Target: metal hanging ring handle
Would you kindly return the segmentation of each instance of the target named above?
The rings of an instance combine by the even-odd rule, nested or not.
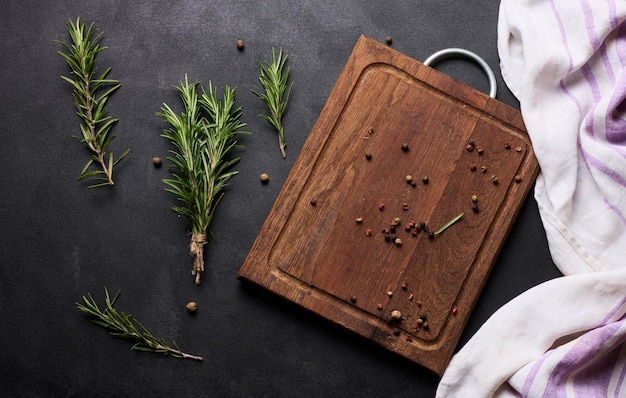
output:
[[[481,67],[488,77],[490,87],[489,96],[492,98],[496,98],[497,88],[497,84],[495,75],[493,71],[484,59],[472,52],[461,48],[447,48],[439,51],[433,54],[424,61],[423,64],[429,66],[438,61],[445,58],[455,56],[460,56],[472,59],[474,61]]]

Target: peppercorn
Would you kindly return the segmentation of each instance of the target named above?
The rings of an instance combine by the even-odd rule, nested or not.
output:
[[[522,147],[517,146],[519,147],[516,148],[516,152],[521,152],[522,151]]]
[[[451,313],[452,311],[452,315],[456,315],[458,313],[458,309],[457,307],[453,307]]]
[[[400,332],[401,331],[397,328],[394,328],[392,332],[393,335],[395,336],[399,336]]]
[[[477,146],[479,147],[476,147],[477,153],[480,155],[482,155],[483,151],[484,151],[482,147],[481,146]]]
[[[418,231],[423,229],[426,228],[426,225],[424,221],[423,221],[419,223],[416,227]]]
[[[365,156],[368,161],[372,159],[372,154],[370,153],[366,153]]]
[[[260,176],[260,180],[263,184],[267,184],[269,181],[269,175],[265,173],[262,173]]]
[[[353,303],[355,303],[357,301],[357,297],[354,295],[350,297],[350,301]]]
[[[310,204],[313,206],[316,206],[317,202],[318,201],[314,198],[310,200]]]
[[[390,226],[389,230],[392,234],[396,232],[396,229],[395,224],[391,226]]]
[[[408,152],[409,148],[409,147],[408,143],[403,143],[401,147],[402,151],[407,152]]]
[[[423,329],[425,330],[429,330],[429,326],[428,322],[424,321],[423,325],[422,326]]]
[[[478,199],[477,195],[473,194],[472,196],[471,194],[471,201],[475,203],[479,200]]]
[[[435,236],[434,232],[430,231],[426,234],[428,234],[428,238],[429,240],[433,240]]]
[[[394,296],[393,295],[393,292],[390,290],[387,291],[387,296],[390,297]]]
[[[369,135],[370,134],[373,134],[374,132],[374,131],[373,127],[370,126],[367,131]]]
[[[384,239],[386,242],[390,242],[392,239],[391,240],[391,235],[384,235]]]
[[[429,182],[429,178],[426,176],[425,175],[422,179],[422,181],[424,184],[428,184]]]
[[[160,157],[153,157],[152,161],[154,166],[158,168],[159,167],[161,166],[162,162]]]
[[[520,175],[516,175],[514,178],[514,180],[516,183],[520,183],[522,181],[522,177]]]
[[[402,315],[400,311],[398,310],[393,310],[391,313],[391,319],[395,321],[397,321],[401,320]]]
[[[369,228],[365,230],[365,235],[367,236],[371,236],[372,233],[371,228],[370,230]]]
[[[395,217],[393,221],[395,222],[395,225],[400,225],[401,223],[401,219],[399,217]]]
[[[405,336],[405,340],[408,342],[412,342],[413,338],[410,334],[406,334]]]
[[[405,201],[403,204],[402,202],[402,209],[406,211],[408,210],[408,205]]]
[[[355,220],[357,224],[361,224],[363,222],[363,218],[361,217],[357,217]]]
[[[479,208],[477,204],[473,204],[472,206],[472,210],[474,213],[478,213],[479,212]]]
[[[187,303],[186,306],[187,311],[191,313],[195,313],[196,312],[198,307],[197,308],[197,303],[193,301],[191,301]]]
[[[376,306],[376,309],[380,311],[383,309],[383,305],[380,303],[379,302]]]
[[[410,183],[410,184],[412,187],[416,187],[417,185],[417,183],[416,182],[412,180]]]
[[[469,144],[467,144],[465,148],[468,152],[472,152],[474,150],[474,146]]]
[[[380,211],[383,211],[385,207],[384,203],[380,203],[378,207]]]
[[[385,40],[388,45],[391,45],[393,41],[391,36],[387,36]]]
[[[504,148],[508,150],[512,149],[511,148],[510,142],[509,144],[508,142],[504,144]]]
[[[476,171],[477,169],[477,165],[475,164],[471,164],[469,168],[471,172],[472,171]]]
[[[484,165],[482,165],[481,168],[481,172],[485,173],[487,171],[487,167]]]
[[[406,281],[401,282],[401,285],[400,285],[403,290],[406,290],[407,289],[407,285],[408,286]]]
[[[243,51],[245,47],[244,41],[240,39],[239,38],[236,42],[237,49],[240,51]]]
[[[421,326],[424,322],[425,321],[421,318],[418,318],[416,322],[414,323],[418,326],[417,327]]]
[[[496,175],[492,175],[491,179],[494,185],[495,183],[497,186],[498,182],[498,177]]]
[[[402,242],[400,238],[396,238],[394,242],[397,247],[402,246]]]
[[[406,175],[405,177],[405,181],[410,184],[411,183],[413,182],[413,179],[411,175]]]

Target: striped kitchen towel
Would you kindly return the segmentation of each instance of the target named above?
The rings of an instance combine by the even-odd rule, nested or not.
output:
[[[453,358],[442,378],[437,393],[437,397],[626,397],[626,195],[626,13],[626,0],[501,0],[498,27],[498,43],[503,78],[520,102],[520,108],[541,169],[535,188],[535,194],[553,260],[564,276],[544,283],[524,293],[498,310]]]

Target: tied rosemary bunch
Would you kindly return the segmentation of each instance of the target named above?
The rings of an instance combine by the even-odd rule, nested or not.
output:
[[[181,350],[177,344],[173,341],[173,347],[168,344],[165,340],[154,337],[150,331],[130,315],[115,309],[114,305],[120,293],[119,290],[112,299],[108,291],[105,286],[105,308],[101,310],[89,292],[87,296],[82,296],[83,303],[76,303],[79,310],[93,317],[92,322],[108,330],[110,334],[116,337],[127,339],[136,342],[130,349],[134,350],[161,353],[175,357],[192,359],[202,361],[202,357],[185,353]]]
[[[275,48],[272,48],[272,63],[257,61],[260,69],[259,80],[264,90],[264,94],[253,90],[251,91],[256,95],[268,106],[269,114],[259,114],[259,116],[269,122],[277,131],[279,139],[279,147],[282,157],[286,158],[285,145],[284,128],[282,122],[282,118],[286,110],[293,85],[288,83],[290,67],[285,68],[285,64],[287,60],[287,54],[283,55],[282,47],[280,48],[277,55]]]
[[[67,26],[72,43],[54,40],[64,47],[67,52],[57,51],[67,62],[71,70],[70,77],[61,76],[62,79],[72,85],[74,102],[77,109],[77,114],[82,122],[80,126],[81,136],[76,136],[88,149],[92,155],[80,174],[78,180],[92,179],[94,183],[89,188],[110,185],[114,185],[113,176],[113,168],[128,155],[130,149],[126,150],[119,158],[115,159],[112,152],[107,154],[108,147],[115,136],[109,133],[118,120],[106,114],[108,98],[122,85],[117,80],[108,78],[111,67],[104,70],[101,74],[97,75],[96,59],[97,55],[108,47],[100,45],[102,34],[95,26],[93,22],[87,27],[78,17],[75,23],[69,19]]]
[[[239,172],[230,169],[240,158],[230,158],[229,153],[237,145],[236,136],[248,133],[240,130],[246,125],[240,121],[242,107],[235,108],[235,90],[227,86],[222,90],[224,98],[220,99],[209,81],[208,91],[202,90],[202,96],[198,96],[199,81],[190,84],[185,74],[185,81],[174,87],[179,91],[184,110],[179,116],[167,104],[163,104],[160,112],[156,113],[170,126],[161,135],[175,145],[167,159],[171,162],[172,178],[162,180],[166,185],[166,190],[176,195],[181,204],[172,209],[190,220],[192,233],[190,244],[190,253],[194,258],[192,273],[195,277],[195,283],[200,284],[200,275],[204,270],[204,246],[207,242],[206,236],[216,208],[231,177]]]

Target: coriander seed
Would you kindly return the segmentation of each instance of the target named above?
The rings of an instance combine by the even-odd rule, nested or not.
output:
[[[263,184],[267,184],[269,181],[269,175],[265,173],[262,173],[260,176],[260,180]]]
[[[237,48],[239,51],[243,51],[245,47],[244,41],[242,39],[238,39],[237,41],[236,39],[236,44]]]
[[[391,318],[393,321],[397,321],[401,320],[402,316],[401,312],[400,311],[396,309],[391,312]]]

